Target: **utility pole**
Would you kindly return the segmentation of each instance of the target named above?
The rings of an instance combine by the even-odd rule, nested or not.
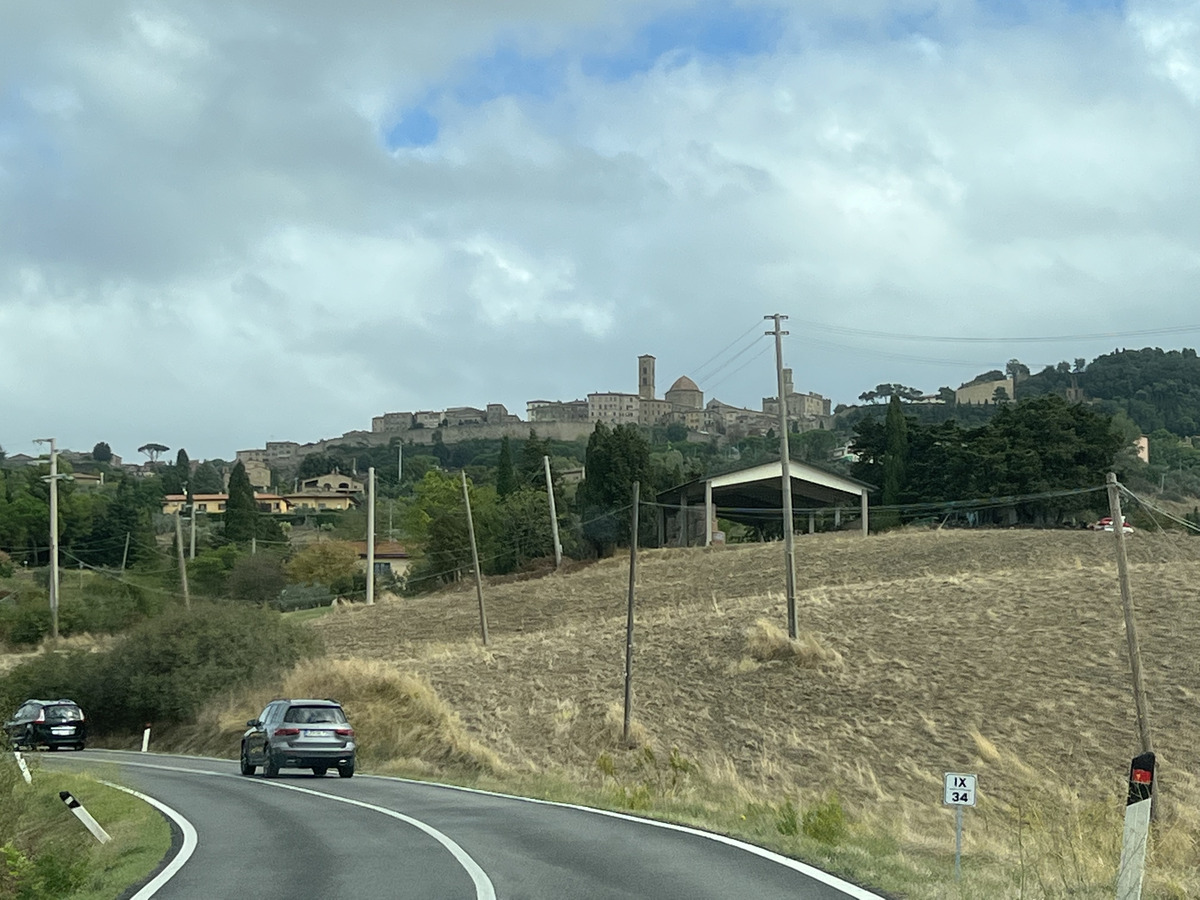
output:
[[[1116,474],[1109,472],[1106,478],[1106,484],[1116,544],[1119,584],[1124,614],[1128,653],[1130,662],[1141,749],[1142,753],[1153,753],[1153,748],[1148,703],[1143,678],[1140,652],[1130,588],[1124,530],[1124,521],[1120,499],[1120,490]]]
[[[562,557],[562,549],[559,534],[556,511],[556,505],[551,472],[549,457],[545,455],[543,457],[545,477],[547,490],[554,549],[556,570],[561,567]]]
[[[55,438],[36,439],[34,443],[48,443],[50,447],[50,471],[47,479],[49,483],[50,521],[50,569],[49,598],[51,617],[51,638],[56,641],[58,637],[58,615],[60,590],[59,559],[58,510],[57,483],[60,477],[57,470],[57,454]]]
[[[175,514],[175,532],[177,551],[177,559],[184,600],[185,608],[190,609],[190,595],[183,546],[181,519],[181,511],[177,510]]]
[[[623,742],[629,742],[632,716],[632,672],[634,649],[634,609],[637,555],[639,525],[638,520],[640,501],[640,482],[634,481],[632,489],[631,535],[630,552],[629,586],[627,601],[627,618],[624,697]]]
[[[466,475],[465,470],[461,472],[462,484],[472,556],[479,611],[482,642],[486,647],[488,643],[488,631],[477,548],[469,498]]]
[[[790,476],[790,453],[788,435],[787,407],[783,371],[781,337],[790,333],[780,329],[780,323],[789,317],[779,314],[764,316],[775,321],[774,330],[765,334],[774,335],[775,340],[780,432],[781,478],[783,517],[783,531],[785,554],[786,590],[789,637],[794,639],[798,637],[795,591],[795,562],[792,499],[792,486]]]
[[[375,470],[373,466],[368,469],[368,500],[367,523],[367,567],[366,602],[368,606],[374,604],[375,558]]]

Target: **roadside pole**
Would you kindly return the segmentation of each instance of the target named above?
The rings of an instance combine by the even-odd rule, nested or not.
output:
[[[486,646],[488,642],[488,631],[477,548],[465,471],[461,471],[462,484],[472,556],[474,574],[478,603],[482,643]]]
[[[1145,861],[1153,803],[1155,758],[1154,753],[1145,753],[1133,759],[1130,770],[1126,811],[1116,896],[1117,900],[1140,900],[1145,868]]]
[[[366,605],[374,605],[375,559],[375,467],[370,467],[368,471],[367,547]]]
[[[783,532],[785,555],[785,584],[789,638],[798,638],[798,629],[795,590],[795,566],[794,529],[792,503],[792,487],[790,473],[790,452],[788,438],[787,410],[782,362],[782,348],[781,337],[789,333],[780,329],[780,322],[788,317],[774,313],[763,318],[774,320],[775,330],[766,333],[775,337],[776,360],[779,412],[782,502],[783,510]]]
[[[1106,480],[1108,497],[1116,546],[1117,566],[1134,695],[1135,705],[1142,753],[1153,753],[1153,746],[1149,711],[1142,671],[1141,657],[1130,587],[1124,529],[1124,519],[1121,506],[1119,486],[1115,473],[1108,473]]]
[[[556,510],[556,506],[549,457],[544,455],[543,459],[547,491],[555,557],[555,564],[556,570],[561,567],[562,557],[562,550],[559,533]]]
[[[956,806],[955,880],[961,880],[961,862],[963,819],[963,810],[965,806],[976,806],[977,776],[974,774],[956,773],[944,773],[944,804]]]
[[[181,520],[181,513],[178,509],[175,514],[175,531],[178,565],[185,607],[190,609],[190,597],[183,543]]]
[[[632,491],[632,499],[629,586],[628,590],[624,698],[623,741],[628,743],[630,734],[632,711],[632,675],[634,639],[634,604],[639,523],[638,519],[640,500],[640,482],[634,481]]]
[[[49,600],[51,616],[51,638],[56,641],[59,635],[58,616],[60,593],[59,559],[58,506],[57,484],[60,477],[57,470],[56,438],[36,439],[34,443],[49,443],[50,449],[49,477],[44,479],[49,482],[50,546],[50,569]]]

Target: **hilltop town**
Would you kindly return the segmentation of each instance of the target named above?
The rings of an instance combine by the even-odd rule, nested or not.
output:
[[[706,403],[703,390],[688,376],[679,376],[659,399],[657,393],[655,356],[642,354],[637,361],[637,392],[598,391],[578,400],[529,400],[525,420],[509,412],[503,404],[491,403],[482,408],[454,407],[441,410],[390,412],[373,417],[370,430],[353,430],[336,437],[313,442],[269,441],[264,448],[237,450],[236,458],[244,464],[253,484],[267,474],[268,467],[289,468],[308,455],[326,452],[331,446],[349,443],[366,446],[388,445],[395,437],[412,444],[429,445],[437,439],[449,445],[464,440],[527,436],[531,428],[542,438],[571,441],[588,436],[599,422],[609,425],[682,426],[691,435],[718,435],[733,441],[746,435],[761,434],[779,424],[779,409],[777,397],[763,397],[759,411],[738,407],[714,398]],[[795,391],[791,369],[783,369],[784,391],[788,421],[793,429],[801,431],[832,427],[831,400],[818,394]]]

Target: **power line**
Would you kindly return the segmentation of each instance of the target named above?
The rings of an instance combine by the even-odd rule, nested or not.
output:
[[[1131,331],[1048,336],[998,337],[987,337],[910,334],[878,331],[806,321],[797,323],[804,326],[843,335],[878,338],[893,341],[943,342],[948,343],[990,343],[995,344],[1018,343],[1046,343],[1079,340],[1077,341],[1194,333],[1200,332],[1200,325],[1187,325]]]

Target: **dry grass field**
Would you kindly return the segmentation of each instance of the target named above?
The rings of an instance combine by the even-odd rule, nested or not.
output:
[[[473,584],[432,596],[342,608],[314,621],[334,659],[355,660],[345,671],[398,671],[416,679],[406,698],[421,696],[454,740],[401,750],[402,769],[437,771],[448,758],[493,780],[590,785],[619,805],[736,830],[911,897],[1112,896],[1129,759],[1139,751],[1112,534],[1012,529],[1008,531],[912,531],[875,536],[809,535],[797,541],[797,602],[802,641],[788,644],[781,544],[640,553],[636,597],[632,750],[621,739],[628,558],[616,558],[535,579],[484,585],[490,642],[482,646]],[[1146,897],[1200,897],[1200,614],[1200,538],[1138,532],[1127,543],[1159,765],[1161,800]],[[977,772],[981,805],[966,814],[963,883],[947,881],[953,857],[953,813],[940,803],[945,771]],[[820,834],[820,813],[847,816],[846,834]],[[787,841],[804,810],[813,810],[794,846]],[[346,676],[342,698],[352,708],[357,690]]]

